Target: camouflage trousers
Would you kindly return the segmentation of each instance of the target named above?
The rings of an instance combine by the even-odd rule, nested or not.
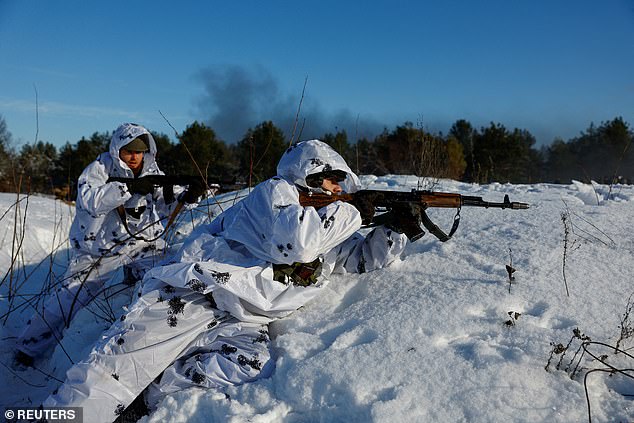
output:
[[[85,421],[111,422],[147,388],[147,397],[150,407],[154,406],[166,395],[189,387],[218,388],[245,383],[271,374],[274,364],[269,351],[270,342],[267,325],[241,322],[226,313],[215,309],[209,297],[189,290],[165,285],[162,289],[157,289],[145,294],[134,303],[127,314],[110,328],[101,341],[93,349],[88,358],[68,369],[66,382],[44,402],[45,406],[65,407],[82,406]]]
[[[61,342],[64,330],[69,324],[78,311],[85,307],[95,300],[108,294],[105,288],[110,286],[121,277],[120,270],[126,266],[128,270],[127,275],[140,280],[146,271],[158,263],[161,255],[155,250],[136,251],[134,259],[127,255],[108,256],[96,257],[89,255],[79,255],[72,258],[67,271],[57,287],[46,297],[41,308],[37,308],[27,323],[17,341],[17,348],[33,357],[37,357],[48,351],[54,349],[56,344]]]

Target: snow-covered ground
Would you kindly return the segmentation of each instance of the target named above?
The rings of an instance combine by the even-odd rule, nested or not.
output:
[[[503,196],[532,204],[529,210],[463,208],[460,227],[452,240],[443,244],[430,235],[408,246],[400,261],[385,269],[361,275],[333,276],[321,298],[271,326],[276,370],[270,378],[228,389],[227,394],[194,389],[168,397],[144,422],[369,422],[577,422],[589,420],[584,375],[593,421],[634,421],[634,379],[620,373],[586,372],[590,369],[634,369],[634,359],[595,343],[587,348],[601,360],[577,353],[582,341],[573,334],[614,346],[622,332],[634,331],[630,318],[622,321],[634,289],[634,186],[611,187],[593,184],[477,185],[441,180],[433,189],[479,196],[490,201],[502,201]],[[0,276],[7,274],[0,288],[0,313],[4,315],[39,291],[50,271],[59,277],[67,259],[65,240],[73,211],[68,205],[46,198],[30,196],[26,216],[24,199],[18,216],[12,206],[17,196],[0,194]],[[37,405],[58,385],[71,361],[82,358],[107,324],[88,309],[81,312],[66,333],[64,343],[40,369],[44,372],[11,369],[13,338],[30,312],[25,307],[4,317],[0,357],[0,396],[4,406]],[[367,177],[362,178],[367,188],[408,190],[417,186],[418,178],[401,176]],[[218,207],[212,206],[180,221],[177,241]],[[443,229],[451,226],[454,210],[430,210],[430,215]],[[18,244],[23,223],[27,227],[13,273],[8,272]],[[111,307],[116,316],[127,297],[120,295]],[[624,351],[634,346],[634,339],[627,338],[619,343]],[[513,283],[509,285],[508,264],[516,269]],[[10,302],[7,293],[11,291],[21,294]],[[224,194],[230,202],[236,194]],[[55,261],[47,257],[56,250]]]

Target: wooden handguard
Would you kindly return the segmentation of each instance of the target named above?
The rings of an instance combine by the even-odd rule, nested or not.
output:
[[[419,191],[415,193],[419,198],[418,202],[426,208],[430,207],[445,208],[460,208],[462,205],[461,194],[438,192],[429,192]]]
[[[300,192],[299,199],[301,206],[311,206],[317,209],[321,208],[336,201],[341,201],[353,203],[355,198],[365,196],[370,197],[372,204],[376,207],[384,207],[389,209],[398,203],[409,202],[415,202],[426,208],[430,207],[445,208],[460,208],[462,204],[460,194],[437,192],[416,191],[412,192],[371,190],[362,190],[352,194],[333,195],[328,194]]]

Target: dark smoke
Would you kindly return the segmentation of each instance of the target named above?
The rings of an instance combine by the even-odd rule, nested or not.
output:
[[[229,143],[234,143],[243,138],[249,128],[253,128],[260,123],[270,120],[283,131],[288,140],[292,136],[301,95],[301,86],[297,93],[285,93],[280,90],[277,80],[265,69],[259,66],[249,68],[233,65],[221,65],[206,68],[199,72],[195,78],[203,83],[204,93],[197,103],[202,120],[215,131],[219,138]],[[383,130],[383,126],[372,119],[360,118],[354,113],[346,109],[335,112],[325,112],[310,95],[310,79],[308,79],[306,91],[296,128],[295,139],[319,138],[325,134],[345,130],[351,143],[362,137],[372,138]],[[303,77],[297,81],[303,83]]]

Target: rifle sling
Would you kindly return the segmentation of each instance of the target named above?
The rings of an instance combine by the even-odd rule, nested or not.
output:
[[[453,224],[450,230],[449,234],[447,234],[434,223],[429,217],[423,209],[421,212],[421,220],[425,228],[432,234],[438,238],[441,242],[445,242],[449,240],[453,236],[457,229],[459,225],[460,219],[460,208],[458,208],[454,220]]]
[[[144,240],[144,238],[140,236],[133,234],[132,233],[129,228],[127,222],[126,211],[122,204],[116,209],[125,229],[129,236],[133,237],[135,239],[140,240]]]
[[[421,210],[421,220],[425,228],[432,234],[438,238],[441,242],[445,242],[452,238],[452,237],[458,228],[460,221],[460,208],[458,208],[454,221],[450,230],[449,234],[447,234],[434,223],[429,217],[424,210]],[[374,217],[370,225],[365,225],[365,227],[374,227],[388,223],[388,212]],[[422,235],[424,235],[424,231]]]
[[[128,235],[136,240],[140,240],[146,242],[154,242],[164,234],[165,234],[173,223],[178,213],[182,210],[183,204],[181,201],[175,207],[171,214],[170,214],[168,222],[164,230],[156,237],[152,239],[146,239],[141,236],[132,233],[128,226],[126,214],[126,209],[121,205],[116,208],[117,212],[124,227]]]

